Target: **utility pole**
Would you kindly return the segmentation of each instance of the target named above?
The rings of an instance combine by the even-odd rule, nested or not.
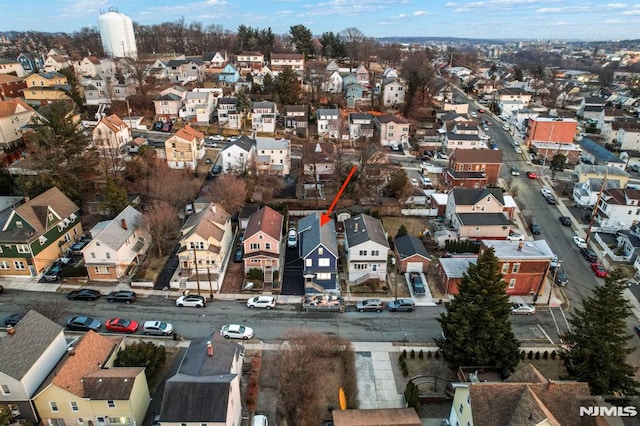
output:
[[[210,269],[211,268],[207,267],[207,275],[209,283],[210,291],[210,301],[213,301],[214,296],[213,293],[211,279]]]
[[[194,263],[197,286],[198,294],[199,296],[201,292],[200,289],[200,284],[198,271],[197,264],[196,249],[195,245],[193,245],[193,249]]]
[[[605,165],[606,168],[602,184],[595,204],[593,208],[590,220],[589,225],[585,239],[585,242],[588,243],[590,237],[591,231],[596,214],[598,206],[604,190],[608,176],[608,166]]]

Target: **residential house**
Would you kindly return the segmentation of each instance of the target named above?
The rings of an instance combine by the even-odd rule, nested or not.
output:
[[[439,132],[443,134],[442,145],[443,150],[450,154],[455,150],[461,149],[465,150],[474,149],[486,149],[487,145],[480,137],[480,131],[476,122],[468,120],[457,114],[453,114],[453,119],[446,120]]]
[[[253,205],[243,205],[238,214],[238,221],[239,229],[243,231],[247,229],[249,219],[253,214],[259,210],[259,206]]]
[[[518,241],[498,240],[489,240],[483,239],[481,243],[480,253],[488,249],[493,249],[498,260],[498,266],[506,286],[506,294],[511,295],[517,295],[530,296],[542,294],[551,262],[556,257],[545,240]],[[457,294],[457,289],[450,289],[450,294]]]
[[[272,80],[276,77],[269,67],[265,66],[260,70],[258,71],[253,71],[252,75],[251,84],[259,85],[260,86],[264,86],[265,79],[268,74]]]
[[[462,376],[463,382],[452,383],[454,394],[451,410],[447,422],[452,425],[500,425],[513,424],[558,425],[588,425],[603,424],[608,422],[601,417],[597,418],[582,417],[580,408],[598,404],[590,397],[589,383],[546,379],[531,363],[522,368],[504,381],[499,381],[500,374],[494,373],[491,377],[484,368],[472,370]],[[500,409],[496,407],[495,401],[500,401]]]
[[[203,54],[203,58],[207,64],[208,63],[210,68],[219,69],[224,67],[228,62],[228,56],[226,51],[222,52],[218,51],[218,52],[206,54],[205,58]]]
[[[47,55],[42,68],[43,71],[46,72],[58,71],[64,68],[70,67],[71,64],[67,57],[57,53],[55,54],[51,54]]]
[[[581,158],[589,160],[592,164],[599,165],[604,165],[610,167],[619,168],[623,171],[626,167],[626,162],[615,154],[589,138],[584,137],[578,143],[582,149]]]
[[[72,65],[76,74],[83,76],[95,77],[101,74],[101,61],[96,57],[92,55],[84,57],[81,61],[74,61]]]
[[[326,182],[335,179],[335,151],[334,144],[330,142],[317,142],[315,145],[311,143],[305,143],[302,148],[302,163],[304,170],[304,183],[314,184],[318,182]]]
[[[340,138],[341,123],[340,114],[338,109],[317,109],[317,132],[320,137],[327,137],[336,139]]]
[[[327,73],[330,73],[341,70],[334,60],[331,60],[327,65],[325,69],[326,74]]]
[[[123,84],[112,84],[111,89],[110,98],[115,101],[119,101],[123,102],[127,100],[128,97],[136,94],[136,85],[129,83]]]
[[[366,67],[362,64],[360,65],[359,65],[355,72],[355,75],[357,79],[358,84],[359,84],[365,88],[369,88],[370,86],[370,77],[369,72]]]
[[[230,64],[226,64],[223,70],[218,74],[218,78],[220,82],[226,83],[233,84],[237,83],[240,79],[240,73],[237,68]]]
[[[348,74],[343,74],[343,87],[342,91],[345,92],[347,87],[351,85],[359,85],[357,77],[354,74],[350,73],[346,73]]]
[[[388,67],[383,70],[382,77],[382,79],[395,79],[399,78],[399,75],[397,70],[393,68],[389,67]]]
[[[451,225],[456,231],[460,239],[480,239],[487,238],[506,239],[509,233],[511,223],[505,212],[505,201],[501,188],[472,189],[464,188],[454,188],[449,193],[445,215],[446,219],[451,221]]]
[[[204,147],[204,134],[194,129],[189,124],[178,131],[165,141],[165,146],[167,163],[170,168],[177,169],[187,169],[195,171],[197,166],[198,160],[202,158],[205,152]]]
[[[44,106],[56,102],[65,102],[73,105],[72,100],[69,96],[71,89],[70,84],[65,86],[45,87],[33,87],[24,90],[23,94],[25,102],[35,107]]]
[[[305,69],[305,61],[304,54],[292,53],[270,53],[270,69],[275,73],[283,71],[285,67],[289,67],[295,71],[299,74],[303,73]]]
[[[640,190],[627,188],[626,189],[614,188],[604,190],[600,196],[594,219],[597,226],[603,231],[614,232],[627,229],[640,221]]]
[[[241,384],[244,349],[241,345],[228,341],[215,332],[212,338],[192,340],[176,373],[166,381],[158,422],[162,425],[194,425],[225,426],[242,424],[242,402]]]
[[[213,92],[207,91],[190,91],[185,94],[183,105],[179,113],[180,117],[187,121],[206,126],[210,123],[212,115],[215,109],[216,101]]]
[[[179,86],[173,86],[160,92],[160,97],[153,100],[155,110],[155,114],[158,120],[167,121],[179,118],[179,113],[181,109],[186,95],[188,91],[186,88]]]
[[[14,74],[19,77],[23,77],[27,75],[26,71],[23,68],[20,62],[0,57],[0,74]]]
[[[97,223],[90,231],[92,239],[83,250],[83,255],[90,281],[118,281],[127,277],[135,266],[143,259],[151,244],[151,237],[144,223],[142,214],[131,206],[127,206],[113,219]]]
[[[258,174],[264,174],[275,175],[284,177],[289,175],[291,167],[291,147],[290,140],[286,139],[263,138],[259,137],[255,139],[255,159],[256,169]]]
[[[367,137],[372,138],[374,134],[374,130],[373,115],[368,113],[359,113],[353,112],[348,114],[348,131],[350,140],[354,141],[361,137]]]
[[[0,101],[8,100],[14,98],[23,98],[23,91],[28,87],[24,78],[12,76],[13,75],[0,74]]]
[[[44,68],[44,62],[43,58],[39,55],[34,54],[29,52],[23,52],[18,55],[17,60],[21,65],[24,71],[28,74],[35,73]]]
[[[332,425],[337,426],[370,425],[401,426],[421,426],[421,420],[414,408],[370,408],[366,409],[358,409],[332,410]]]
[[[427,273],[431,260],[431,259],[424,245],[420,239],[411,235],[404,235],[394,239],[394,252],[398,266],[399,271],[403,273],[410,272],[420,272]]]
[[[401,146],[408,146],[409,140],[410,123],[405,119],[396,115],[385,114],[387,115],[375,116],[373,121],[375,129],[380,138],[380,144],[383,146],[390,146],[394,144],[397,144]]]
[[[206,72],[206,66],[203,60],[198,57],[184,57],[182,58],[169,60],[166,65],[167,66],[168,76],[169,80],[175,83],[196,82],[203,83]]]
[[[231,114],[235,114],[238,108],[238,102],[237,98],[233,97],[223,97],[218,99],[217,113],[218,119],[221,124],[230,122],[229,115]]]
[[[607,102],[606,98],[596,97],[586,97],[577,113],[580,116],[591,124],[598,128],[604,123],[605,111],[604,113],[606,102]]]
[[[92,131],[92,138],[95,146],[102,151],[103,155],[119,155],[132,140],[131,129],[121,118],[113,114],[101,119]]]
[[[146,75],[153,77],[160,80],[168,79],[168,74],[167,63],[160,59],[156,59],[154,63],[149,66],[146,70]]]
[[[59,361],[67,353],[67,344],[62,327],[34,310],[30,310],[13,328],[14,333],[10,335],[5,333],[0,337],[0,379],[2,391],[0,395],[0,405],[10,410],[14,421],[22,423],[38,424],[40,419],[32,399],[41,385]]]
[[[231,225],[231,215],[224,210],[221,206],[212,202],[204,209],[189,216],[181,229],[181,233],[177,255],[181,272],[181,279],[180,288],[195,289],[199,290],[199,282],[206,280],[212,283],[212,291],[218,291],[224,276],[226,262],[231,252],[234,237]],[[194,283],[192,277],[200,277]]]
[[[488,186],[494,186],[497,184],[501,169],[503,154],[502,150],[470,149],[456,149],[449,155],[449,166],[442,171],[440,182],[446,187],[451,188],[457,187],[472,188],[482,188]]]
[[[32,199],[27,199],[25,203],[13,209],[0,213],[0,244],[2,248],[0,255],[0,276],[36,277],[64,253],[83,233],[82,225],[79,219],[79,207],[65,196],[57,187],[53,187]]]
[[[454,255],[451,257],[441,257],[437,266],[439,281],[442,287],[441,288],[444,294],[458,294],[458,285],[471,264],[476,264],[477,260],[477,255],[473,254],[467,255]]]
[[[390,246],[387,239],[387,235],[380,220],[365,214],[359,214],[344,221],[344,235],[346,258],[348,273],[348,281],[358,283],[368,280],[377,280],[385,284],[387,273],[387,263]]]
[[[291,130],[298,135],[306,136],[308,132],[309,116],[309,109],[308,105],[284,105],[284,127]]]
[[[298,220],[297,226],[299,254],[303,261],[303,275],[306,294],[322,293],[328,291],[340,295],[340,283],[338,277],[338,267],[337,262],[339,254],[335,224],[331,218],[326,224],[321,224],[321,216],[320,212],[315,212]]]
[[[111,103],[111,92],[110,94],[111,85],[100,76],[97,77],[81,78],[79,83],[82,85],[86,104],[90,105],[109,104]]]
[[[7,148],[11,145],[19,142],[22,138],[23,132],[28,124],[32,123],[35,118],[40,116],[32,108],[21,99],[15,99],[0,101],[0,147]]]
[[[623,122],[618,125],[616,141],[620,150],[625,150],[640,151],[640,122]]]
[[[228,144],[220,153],[222,160],[223,171],[226,173],[241,173],[245,171],[251,163],[253,161],[256,149],[256,142],[255,140],[243,135],[233,142]]]
[[[341,73],[337,70],[330,73],[326,80],[322,84],[322,88],[323,92],[330,93],[341,93],[343,90],[343,77]]]
[[[134,425],[142,423],[151,400],[144,367],[114,367],[114,363],[121,350],[125,347],[123,336],[103,336],[93,331],[89,331],[80,338],[69,351],[47,378],[34,397],[34,404],[44,424],[68,424],[77,423],[79,419],[96,424],[107,424],[114,423]]]
[[[576,120],[571,118],[553,117],[531,117],[527,120],[528,126],[525,138],[525,144],[529,147],[534,149],[538,158],[549,161],[558,153],[565,155],[570,163],[577,163],[581,149],[574,142],[578,124]]]
[[[264,60],[264,56],[262,53],[253,51],[245,51],[240,53],[236,57],[236,63],[240,74],[246,74],[261,70],[265,62]]]
[[[382,97],[383,103],[386,107],[390,107],[395,108],[405,103],[405,95],[406,89],[404,84],[397,80],[391,80],[389,81],[385,81],[382,86]]]
[[[617,244],[613,250],[607,246],[602,255],[617,256],[622,256],[625,261],[633,265],[635,270],[634,279],[638,279],[640,268],[640,223],[636,223],[627,229],[616,231],[615,235],[617,240]],[[599,233],[595,233],[596,237]]]
[[[572,192],[572,197],[577,206],[584,207],[593,207],[597,202],[600,192],[603,191],[602,187],[604,183],[604,190],[620,188],[620,181],[612,178],[611,180],[607,179],[606,181],[602,178],[593,177],[585,180],[576,182]]]
[[[252,102],[251,111],[252,129],[258,132],[271,133],[275,133],[277,115],[278,115],[277,105],[275,102],[263,101]]]
[[[361,101],[369,98],[369,91],[359,84],[355,83],[350,83],[344,87],[344,95],[346,100],[349,107],[354,107],[356,101]]]
[[[53,72],[36,73],[30,75],[25,78],[26,83],[28,88],[42,87],[46,87],[67,86],[68,82],[67,77],[55,71]]]
[[[245,275],[249,273],[251,269],[258,269],[262,271],[265,284],[271,284],[274,280],[274,271],[281,277],[281,266],[283,266],[284,257],[281,251],[282,246],[281,242],[284,219],[283,215],[269,207],[265,206],[250,216],[244,234],[243,247],[244,245],[244,256],[243,258]]]

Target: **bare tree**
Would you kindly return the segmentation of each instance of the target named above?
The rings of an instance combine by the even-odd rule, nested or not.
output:
[[[135,60],[131,58],[127,58],[121,62],[124,74],[135,82],[137,93],[145,97],[146,97],[149,88],[147,71],[148,67],[148,62],[139,59]]]
[[[237,214],[247,198],[247,189],[245,181],[237,176],[229,174],[225,174],[219,177],[218,176],[216,183],[209,188],[208,192],[214,197],[214,201],[221,204],[224,209],[231,214]]]
[[[196,198],[201,184],[200,180],[193,175],[193,171],[189,169],[172,169],[163,161],[156,158],[150,171],[148,184],[149,192],[149,196],[151,200],[165,200],[175,207],[180,208],[186,203]]]
[[[157,251],[157,255],[162,257],[164,253],[170,250],[175,240],[173,237],[176,236],[179,229],[179,221],[177,209],[166,202],[162,201],[156,201],[144,212],[143,216],[144,224],[148,229],[152,239],[153,246]]]
[[[51,298],[44,300],[37,300],[32,303],[31,309],[35,310],[44,316],[48,318],[53,321],[59,321],[65,318],[68,314],[68,306],[63,300],[56,298]]]
[[[350,58],[350,65],[353,69],[354,64],[358,63],[361,59],[361,45],[366,36],[357,28],[355,27],[350,27],[340,32],[340,38],[345,44],[347,52]]]

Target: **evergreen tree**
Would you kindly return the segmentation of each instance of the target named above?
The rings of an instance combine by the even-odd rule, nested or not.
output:
[[[245,89],[241,89],[236,95],[238,104],[238,109],[244,114],[251,112],[252,102]]]
[[[510,319],[510,304],[499,268],[498,260],[493,249],[486,249],[478,257],[476,264],[471,264],[458,285],[459,293],[447,306],[447,312],[442,314],[438,320],[443,330],[443,337],[436,339],[436,343],[449,363],[456,368],[463,366],[495,366],[513,371],[520,360],[519,345],[512,331]]]
[[[408,234],[408,232],[407,228],[403,223],[399,228],[397,233],[396,234],[395,239]]]
[[[314,51],[313,36],[312,32],[306,27],[303,25],[294,25],[296,26],[291,26],[289,32],[291,36],[291,41],[295,47],[297,52],[304,54],[306,59],[313,55]]]
[[[615,392],[626,394],[637,394],[639,384],[634,377],[634,369],[627,361],[627,355],[633,350],[627,346],[631,336],[627,331],[627,318],[632,314],[629,305],[622,294],[625,287],[619,272],[615,271],[605,280],[605,284],[594,288],[592,295],[582,301],[582,308],[577,308],[569,319],[571,331],[562,336],[568,350],[562,352],[569,374],[578,381],[588,382],[594,395],[611,395]]]
[[[550,164],[551,174],[552,179],[556,177],[555,176],[556,172],[565,170],[566,164],[566,156],[562,154],[559,153],[554,155]]]
[[[408,407],[417,408],[419,401],[419,390],[417,385],[411,380],[409,380],[406,386],[404,394],[405,400],[407,403]]]
[[[127,192],[123,186],[117,184],[114,180],[109,180],[104,189],[102,195],[101,207],[108,219],[112,219],[122,211],[128,204]]]
[[[278,75],[275,80],[275,86],[280,102],[286,105],[293,105],[299,102],[301,95],[301,86],[296,73],[290,66],[285,66],[283,70]]]

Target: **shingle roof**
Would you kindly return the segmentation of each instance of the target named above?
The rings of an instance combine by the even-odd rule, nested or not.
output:
[[[284,219],[283,215],[268,206],[265,206],[250,216],[247,227],[245,231],[245,239],[259,232],[263,232],[275,240],[279,242],[281,238],[283,223]]]
[[[502,213],[456,213],[456,216],[461,224],[465,226],[472,226],[474,225],[481,226],[510,225],[512,222],[506,218],[506,216]]]
[[[455,161],[457,163],[480,163],[495,164],[502,163],[503,152],[502,150],[474,149],[455,149],[451,156]]]
[[[204,239],[211,237],[215,238],[217,241],[221,241],[221,239],[224,234],[226,221],[229,220],[230,216],[219,204],[211,203],[206,208],[199,212],[190,216],[185,223],[182,229],[184,233],[182,239],[188,236],[195,234]]]
[[[470,264],[477,264],[477,256],[472,257],[462,257],[440,258],[439,261],[440,265],[448,278],[461,278],[468,269]]]
[[[622,160],[613,153],[589,138],[582,138],[578,143],[584,150],[594,155],[598,160],[603,162],[624,163],[624,161]]]
[[[135,383],[135,379],[145,371],[145,367],[114,367],[107,369],[101,369],[83,376],[82,381],[84,389],[82,397],[94,400],[129,400]]]
[[[334,220],[331,220],[323,226],[320,225],[320,213],[315,212],[299,220],[297,231],[300,236],[300,253],[303,258],[310,254],[315,248],[321,245],[328,250],[337,258],[339,254]]]
[[[189,125],[188,125],[178,131],[174,136],[183,139],[187,141],[192,141],[195,139],[202,139],[204,136],[204,134],[194,129]]]
[[[288,150],[291,142],[287,139],[283,139],[267,138],[258,137],[255,139],[256,143],[256,148],[258,151],[263,149],[270,150]]]
[[[230,144],[225,148],[225,150],[230,147],[233,146],[237,146],[247,152],[250,152],[253,146],[254,146],[255,140],[248,137],[249,136],[241,135],[237,140]]]
[[[486,197],[491,195],[504,206],[504,197],[501,188],[453,188],[448,195],[453,197],[456,205],[474,205]]]
[[[392,122],[396,123],[409,124],[409,122],[405,119],[403,117],[397,116],[390,114],[384,114],[386,115],[376,116],[375,119],[380,123],[388,123]]]
[[[127,206],[112,220],[100,222],[94,226],[91,231],[94,240],[88,244],[91,245],[95,244],[94,241],[103,244],[115,250],[120,249],[142,225],[143,215],[133,207]],[[122,226],[124,222],[126,229]]]
[[[22,110],[30,111],[34,111],[32,107],[25,103],[23,100],[18,98],[19,99],[12,99],[8,100],[0,101],[0,118],[10,117],[19,113],[25,112]]]
[[[118,116],[115,114],[113,114],[103,118],[98,124],[102,123],[106,125],[111,131],[115,132],[119,132],[122,128],[126,126],[126,125],[122,119]]]
[[[395,239],[394,242],[395,249],[400,256],[400,260],[416,255],[422,256],[426,259],[430,259],[427,251],[424,245],[421,240],[414,236],[410,235],[404,235]]]
[[[351,248],[368,241],[372,241],[385,247],[389,248],[387,237],[384,229],[380,220],[365,214],[361,214],[351,217],[344,221],[345,235],[349,247]]]
[[[0,338],[0,371],[8,376],[20,381],[28,371],[33,367],[35,363],[63,331],[62,327],[34,310],[30,310],[15,327],[16,334],[12,335],[6,334]]]

